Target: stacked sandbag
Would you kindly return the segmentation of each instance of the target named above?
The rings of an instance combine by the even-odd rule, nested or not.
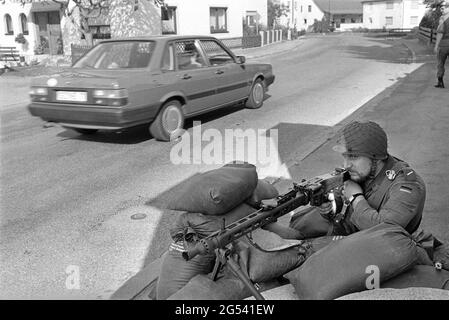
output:
[[[299,209],[291,218],[289,225],[289,227],[298,230],[306,239],[310,238],[314,238],[324,236],[333,231],[333,225],[331,221],[321,215],[318,207],[309,206],[304,208]]]
[[[208,236],[214,232],[221,229],[225,225],[232,223],[254,212],[254,208],[244,203],[243,203],[224,215],[218,216],[213,216],[197,213],[185,212],[180,215],[177,220],[174,227],[170,229],[171,236],[174,241],[170,246],[167,254],[163,261],[157,288],[157,299],[162,300],[167,298],[180,289],[195,276],[199,274],[207,274],[211,272],[215,263],[215,253],[211,253],[206,255],[198,255],[188,261],[182,257],[182,252],[191,245],[193,245],[199,240]]]
[[[258,179],[257,185],[254,191],[251,195],[246,201],[246,203],[254,207],[258,207],[256,206],[263,200],[276,198],[279,194],[278,190],[271,184],[267,181],[262,179]]]
[[[351,293],[367,289],[367,280],[374,268],[378,268],[380,284],[408,270],[416,264],[417,256],[416,244],[402,227],[392,224],[382,223],[371,228],[349,235],[342,239],[331,243],[309,257],[302,266],[285,275],[294,287],[300,299],[309,300],[333,299]]]
[[[199,255],[188,261],[184,260],[182,253],[185,249],[195,245],[197,241],[204,238],[230,224],[256,211],[250,204],[256,205],[260,200],[279,195],[276,189],[262,180],[258,180],[255,166],[247,163],[230,163],[218,169],[210,171],[194,177],[184,185],[183,190],[175,197],[173,202],[169,205],[169,209],[185,211],[178,218],[175,224],[170,230],[170,235],[174,241],[170,246],[168,253],[164,259],[157,286],[157,299],[166,299],[186,285],[191,279],[200,274],[204,275],[211,272],[215,264],[215,253],[204,255]]]
[[[440,244],[439,246],[435,248],[433,255],[433,260],[434,264],[440,265],[442,269],[449,271],[449,244]]]
[[[239,240],[235,249],[238,254],[238,259],[242,269],[253,282],[257,283],[266,282],[275,279],[300,266],[306,260],[306,249],[303,245],[304,241],[298,240],[290,240],[284,239],[272,232],[259,229],[253,232],[251,236],[251,241],[244,238]]]
[[[167,209],[189,212],[200,213],[207,215],[221,215],[225,214],[242,203],[252,195],[257,186],[258,178],[255,165],[243,163],[230,163],[220,168],[213,170],[194,176],[188,181],[183,186],[179,193],[175,195]]]
[[[386,281],[381,284],[381,288],[393,288],[400,289],[414,287],[432,288],[449,290],[449,271],[443,270],[437,270],[435,267],[426,265],[417,265],[409,270],[397,276]]]

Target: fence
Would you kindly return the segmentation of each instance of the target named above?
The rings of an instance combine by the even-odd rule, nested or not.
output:
[[[426,42],[427,45],[432,45],[430,44],[435,43],[436,37],[436,30],[430,28],[420,27],[419,26],[418,37],[419,39],[425,42]]]

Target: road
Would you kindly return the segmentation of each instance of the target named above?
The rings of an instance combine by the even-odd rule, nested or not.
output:
[[[176,217],[176,212],[163,209],[172,194],[189,176],[219,166],[202,164],[172,164],[170,152],[176,143],[157,142],[148,135],[146,128],[138,128],[120,133],[104,133],[86,137],[57,126],[48,126],[40,120],[29,115],[21,98],[5,97],[9,104],[1,109],[1,216],[0,244],[1,270],[0,298],[69,299],[106,299],[127,279],[166,250],[169,241],[168,230]],[[195,119],[202,122],[202,130],[216,129],[224,135],[224,129],[277,129],[279,141],[277,151],[280,160],[287,167],[301,160],[335,133],[337,124],[366,103],[418,67],[407,48],[394,41],[386,41],[349,35],[307,37],[291,52],[265,56],[254,60],[272,63],[276,78],[263,107],[257,110],[250,110],[234,107]],[[263,175],[289,174],[276,167],[265,170]],[[70,285],[73,274],[80,275],[80,286]],[[147,215],[142,219],[132,219],[137,212]],[[193,129],[191,120],[187,126],[190,133]]]

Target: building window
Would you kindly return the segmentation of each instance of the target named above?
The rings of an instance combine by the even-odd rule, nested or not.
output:
[[[177,33],[176,22],[176,7],[166,7],[162,6],[161,9],[162,32],[162,34],[175,34]]]
[[[304,24],[307,24],[307,19],[304,19]]]
[[[308,5],[308,12],[312,12],[312,6],[310,5]]]
[[[28,28],[26,15],[22,13],[20,15],[20,19],[22,31],[23,35],[28,35],[29,33]]]
[[[351,23],[356,23],[356,19],[352,18],[351,19]]]
[[[372,17],[369,17],[369,23],[372,24],[373,22]]]
[[[90,24],[89,29],[92,35],[92,39],[111,39],[111,32],[110,25],[91,25]],[[85,39],[85,37],[83,33],[81,36],[81,39]]]
[[[303,11],[303,6],[301,4],[300,9],[301,14]]]
[[[393,25],[393,17],[387,17],[385,18],[386,20],[385,24],[388,25]]]
[[[341,23],[345,23],[345,18],[341,18],[340,21]]]
[[[419,4],[418,0],[412,0],[411,3],[411,9],[417,9],[419,8]]]
[[[418,16],[411,16],[410,19],[410,24],[413,25],[418,25]]]
[[[228,32],[227,27],[227,8],[217,8],[211,7],[210,10],[210,32],[213,33],[219,33]]]
[[[12,22],[11,16],[8,14],[7,13],[4,17],[6,33],[4,34],[8,35],[12,35],[14,34]]]
[[[386,9],[394,9],[394,2],[386,2]]]
[[[246,14],[246,24],[249,26],[256,26],[257,22],[257,12],[255,11],[247,11]]]

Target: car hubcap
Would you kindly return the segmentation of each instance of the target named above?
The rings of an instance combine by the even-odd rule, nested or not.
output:
[[[182,115],[180,109],[175,106],[168,106],[164,111],[163,117],[162,120],[163,128],[170,134],[174,133],[177,130],[181,128],[182,124]]]
[[[263,85],[260,83],[256,83],[253,90],[253,99],[256,104],[260,104],[263,100],[264,94]]]

